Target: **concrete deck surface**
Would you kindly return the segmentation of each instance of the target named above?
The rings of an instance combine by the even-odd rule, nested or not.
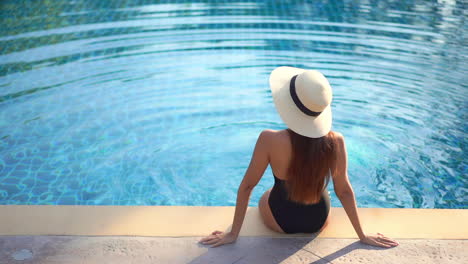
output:
[[[0,263],[69,264],[100,264],[109,263],[113,264],[128,263],[144,264],[149,263],[173,264],[182,263],[198,264],[219,263],[250,263],[254,264],[291,263],[386,263],[437,264],[452,263],[457,264],[468,263],[468,240],[422,240],[398,239],[400,245],[394,248],[386,249],[373,247],[362,244],[355,239],[340,239],[313,237],[278,238],[270,237],[253,237],[243,236],[239,237],[236,243],[214,248],[197,243],[201,237],[142,237],[120,236],[0,236]]]

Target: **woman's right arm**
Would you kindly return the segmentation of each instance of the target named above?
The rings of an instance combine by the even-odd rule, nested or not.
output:
[[[344,137],[339,133],[334,132],[337,143],[337,157],[335,169],[332,174],[333,178],[334,188],[336,194],[342,204],[344,209],[350,220],[352,225],[356,232],[361,242],[375,246],[390,247],[398,245],[396,241],[384,236],[380,233],[376,236],[366,235],[362,229],[357,211],[356,202],[354,192],[348,178],[347,171],[347,154],[344,139]]]

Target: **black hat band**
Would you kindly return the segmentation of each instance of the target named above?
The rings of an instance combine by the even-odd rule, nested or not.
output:
[[[297,95],[296,90],[295,83],[296,77],[299,75],[294,75],[296,76],[293,76],[290,82],[290,93],[293,100],[296,106],[305,114],[309,116],[317,116],[321,114],[321,112],[316,112],[312,111],[305,106],[300,100]]]

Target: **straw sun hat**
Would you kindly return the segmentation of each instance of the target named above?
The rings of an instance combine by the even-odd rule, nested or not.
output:
[[[315,70],[309,70],[285,66],[281,66],[273,70],[270,75],[269,82],[275,106],[281,118],[288,128],[301,135],[312,138],[318,138],[326,135],[331,130],[332,116],[331,111],[332,91],[329,83],[323,74]]]

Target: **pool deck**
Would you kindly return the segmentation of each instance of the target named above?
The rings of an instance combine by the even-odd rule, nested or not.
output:
[[[199,239],[215,230],[229,231],[235,208],[231,206],[215,206],[211,207],[197,206],[52,206],[0,205],[0,264],[7,263],[253,263],[435,263],[468,263],[468,210],[452,209],[401,209],[359,208],[360,219],[366,233],[380,232],[399,241],[400,246],[389,249],[376,248],[359,243],[343,208],[331,208],[330,224],[320,234],[296,234],[288,235],[275,233],[264,226],[257,207],[249,207],[239,238],[235,243],[215,248],[197,243]]]

